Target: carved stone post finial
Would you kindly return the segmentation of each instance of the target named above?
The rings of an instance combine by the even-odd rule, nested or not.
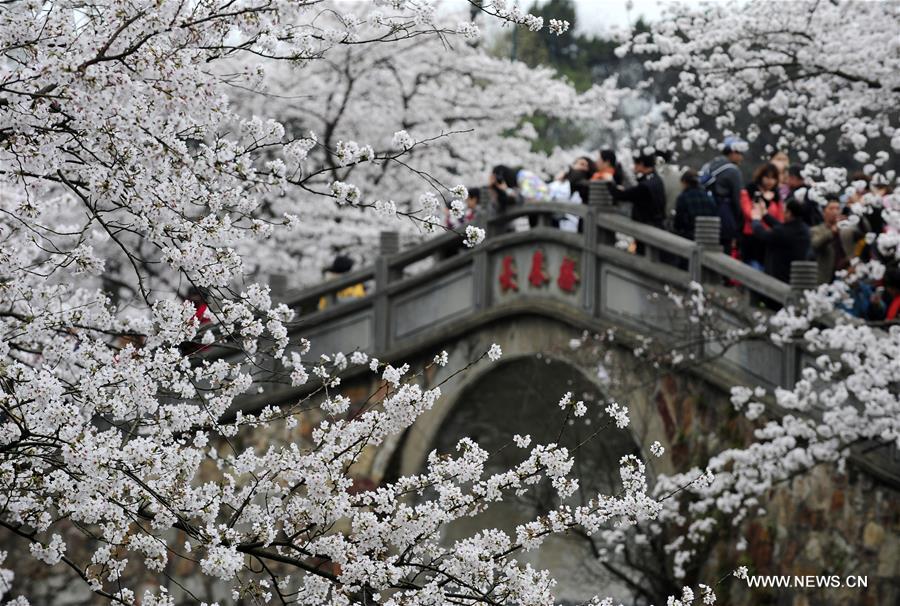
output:
[[[720,246],[720,218],[717,216],[699,216],[695,218],[694,237],[695,242],[702,247],[712,249]]]
[[[382,256],[395,254],[400,251],[400,234],[396,231],[381,231],[379,240],[380,244],[379,253]]]
[[[791,261],[790,276],[790,285],[793,293],[798,294],[806,290],[814,289],[818,284],[817,267],[817,262],[813,261],[795,261]]]

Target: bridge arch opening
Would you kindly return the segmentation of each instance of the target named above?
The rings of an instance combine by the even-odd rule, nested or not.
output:
[[[454,453],[457,442],[464,437],[470,437],[491,454],[487,472],[501,472],[522,460],[524,451],[514,446],[512,436],[530,434],[533,443],[557,443],[567,447],[574,456],[573,476],[579,479],[581,489],[571,500],[571,504],[580,504],[598,493],[611,494],[620,489],[619,460],[626,454],[641,454],[630,431],[604,426],[609,419],[603,412],[605,398],[601,387],[579,369],[567,362],[539,354],[508,359],[476,377],[461,389],[452,409],[443,421],[428,450],[434,449],[441,453]],[[543,549],[520,554],[519,560],[549,570],[560,582],[559,587],[566,593],[557,597],[565,603],[582,603],[595,594],[611,595],[623,601],[635,598],[631,590],[608,571],[598,559],[598,549],[602,554],[606,548],[602,540],[593,541],[575,534],[551,538]],[[557,505],[550,485],[541,485],[524,496],[493,505],[477,517],[458,521],[447,528],[442,538],[448,543],[471,535],[483,528],[499,528],[514,538],[516,526],[533,519]],[[583,418],[570,418],[557,404],[565,392],[572,392],[573,400],[584,400],[590,412]],[[617,555],[603,553],[614,563]]]

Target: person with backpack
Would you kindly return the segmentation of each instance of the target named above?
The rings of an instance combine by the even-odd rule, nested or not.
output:
[[[708,163],[701,169],[700,183],[709,192],[716,204],[721,222],[720,241],[726,254],[731,254],[736,248],[743,226],[743,217],[741,209],[741,192],[743,188],[743,179],[739,168],[748,146],[740,137],[725,137],[721,150],[721,155]]]

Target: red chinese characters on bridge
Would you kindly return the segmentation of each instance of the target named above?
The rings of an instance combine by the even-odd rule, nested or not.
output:
[[[574,292],[576,285],[580,279],[575,270],[576,269],[575,260],[569,257],[564,257],[560,269],[560,271],[557,283],[560,289],[566,292]]]
[[[571,293],[575,292],[580,279],[576,271],[577,267],[575,259],[567,256],[563,258],[559,269],[557,284],[561,291]],[[551,281],[551,275],[545,270],[546,258],[543,250],[536,250],[532,256],[528,280],[532,288],[540,288]],[[512,291],[518,291],[517,272],[514,255],[505,255],[501,261],[501,270],[499,276],[500,287],[502,292]]]
[[[502,292],[510,290],[518,291],[518,286],[516,281],[517,273],[514,264],[514,258],[510,254],[502,258],[502,267],[499,279]]]
[[[533,253],[531,267],[528,279],[533,287],[541,287],[551,279],[544,270],[544,256],[542,250],[538,250]]]

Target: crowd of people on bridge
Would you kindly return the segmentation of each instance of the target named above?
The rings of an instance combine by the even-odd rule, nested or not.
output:
[[[829,196],[822,204],[809,195],[810,188],[801,165],[790,163],[788,154],[780,150],[755,168],[748,183],[742,170],[747,143],[733,136],[725,139],[717,156],[697,170],[690,168],[679,173],[658,153],[637,155],[633,159],[634,182],[627,186],[623,169],[612,149],[601,150],[595,158],[584,156],[576,158],[568,169],[545,178],[523,167],[495,166],[489,174],[487,187],[471,189],[464,216],[456,220],[448,216],[449,228],[469,222],[490,205],[500,212],[515,204],[548,202],[587,203],[592,182],[604,182],[615,203],[631,203],[631,219],[693,240],[697,216],[715,216],[720,218],[720,243],[725,253],[784,282],[790,282],[791,262],[798,260],[815,260],[819,284],[833,281],[840,271],[854,271],[854,259],[865,261],[880,257],[871,237],[888,229],[882,215],[891,205],[892,185],[881,175],[854,174],[846,194]],[[900,267],[883,258],[888,268],[880,280],[859,280],[854,286],[854,303],[846,311],[871,321],[900,321]],[[573,214],[554,217],[554,224],[564,231],[579,231],[579,217]]]

